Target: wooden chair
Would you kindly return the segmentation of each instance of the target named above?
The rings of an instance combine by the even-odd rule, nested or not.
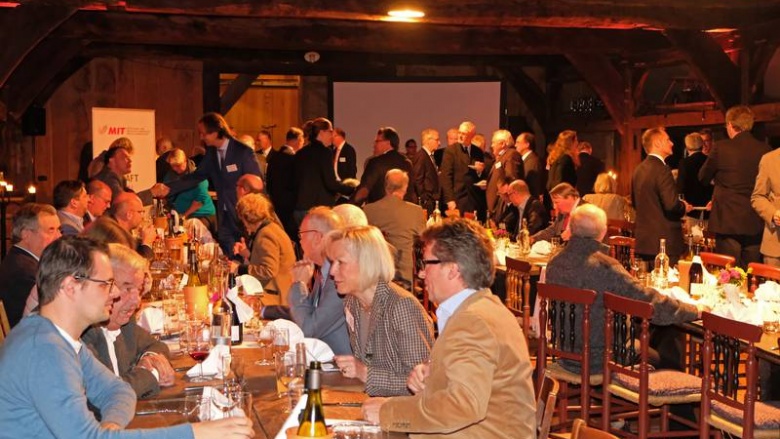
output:
[[[748,268],[749,273],[748,277],[749,285],[749,291],[753,294],[759,285],[768,280],[771,280],[780,283],[780,268],[760,263],[749,263]]]
[[[681,435],[692,436],[698,433],[698,426],[694,423],[670,413],[670,405],[675,404],[698,403],[701,399],[701,379],[692,375],[672,370],[659,370],[651,372],[648,361],[650,320],[653,315],[653,306],[650,302],[639,301],[604,292],[604,304],[606,311],[604,369],[602,430],[611,432],[610,421],[617,418],[638,417],[638,438],[665,437]],[[619,398],[621,403],[627,402],[635,406],[633,412],[623,412],[613,415],[612,411],[613,395]],[[686,433],[680,432],[669,433],[669,418],[691,427],[692,431]],[[650,433],[650,414],[660,414],[661,432]],[[651,413],[650,406],[656,407]]]
[[[552,418],[556,405],[557,395],[559,391],[560,385],[556,379],[546,375],[540,387],[537,397],[536,413],[537,427],[537,439],[548,439]]]
[[[734,257],[726,255],[709,252],[700,252],[700,256],[705,267],[709,271],[717,270],[725,268],[728,266],[735,267],[736,261]]]
[[[607,236],[618,236],[633,237],[634,235],[635,223],[623,220],[607,219]]]
[[[0,299],[0,342],[1,344],[10,332],[10,325],[4,305]]]
[[[530,332],[530,319],[531,315],[530,302],[531,276],[530,277],[531,266],[528,262],[515,259],[510,257],[506,257],[506,293],[505,306],[516,316],[522,318],[522,328],[527,342],[531,335]]]
[[[578,418],[574,420],[571,435],[571,439],[619,439],[618,437],[606,432],[593,427],[589,427],[584,420]]]
[[[539,321],[540,328],[537,361],[537,377],[540,384],[546,374],[559,381],[561,389],[558,400],[558,419],[561,425],[568,424],[567,411],[579,409],[581,418],[588,420],[590,416],[590,401],[592,396],[599,396],[590,390],[601,385],[602,375],[590,375],[590,309],[596,299],[596,291],[538,283],[537,292],[540,298]],[[556,362],[548,363],[548,356],[553,360],[567,360],[579,363],[581,368],[580,373],[569,372]],[[569,406],[569,400],[575,398],[579,394],[580,406]],[[576,334],[581,334],[582,343],[578,345]]]
[[[610,256],[619,261],[624,268],[629,272],[632,273],[634,264],[635,254],[635,239],[630,237],[620,236],[611,236],[606,240],[610,248]]]
[[[743,439],[777,439],[780,434],[780,407],[756,401],[758,390],[758,367],[755,344],[761,339],[762,331],[761,327],[717,316],[704,311],[702,318],[705,331],[703,351],[704,361],[700,423],[701,438],[708,437],[711,426]],[[739,369],[744,366],[746,378],[746,388],[739,392]]]

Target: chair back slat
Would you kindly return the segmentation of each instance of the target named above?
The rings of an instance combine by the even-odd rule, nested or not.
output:
[[[3,303],[0,299],[0,332],[2,336],[2,340],[9,334],[10,330],[10,323]]]
[[[630,237],[620,236],[611,236],[606,240],[610,248],[610,256],[619,261],[624,268],[631,273],[634,264],[635,252],[635,239]]]
[[[736,259],[732,256],[709,252],[700,252],[700,256],[705,267],[710,271],[716,269],[722,269],[728,266],[734,267],[736,263]]]
[[[623,220],[607,219],[607,230],[608,236],[616,235],[628,237],[633,237],[634,235],[635,223]]]
[[[514,315],[522,318],[522,327],[524,335],[528,340],[530,329],[530,312],[531,267],[530,263],[509,257],[506,257],[506,294],[505,305]]]
[[[572,428],[571,439],[619,439],[618,437],[612,434],[594,427],[589,427],[585,421],[581,419],[575,419]]]
[[[754,418],[755,404],[758,392],[758,373],[755,344],[761,339],[762,333],[761,327],[717,316],[708,312],[703,312],[702,319],[705,331],[702,353],[703,361],[701,416],[704,424],[709,422],[713,402],[717,402],[742,412],[742,437],[752,437],[755,426]],[[739,371],[742,361],[744,361],[746,384],[744,392],[739,390]]]
[[[548,439],[553,414],[555,410],[557,397],[559,391],[560,385],[555,378],[545,375],[539,390],[537,398],[537,408],[536,412],[537,418],[537,439]]]
[[[771,280],[780,283],[780,268],[760,263],[753,262],[748,264],[750,292],[754,292],[758,287],[760,285],[768,280]]]

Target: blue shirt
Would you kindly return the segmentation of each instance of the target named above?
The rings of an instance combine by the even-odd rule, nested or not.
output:
[[[452,315],[466,299],[477,291],[474,289],[467,288],[455,294],[440,304],[439,305],[436,311],[438,328],[439,334],[442,334],[446,325],[447,321]]]

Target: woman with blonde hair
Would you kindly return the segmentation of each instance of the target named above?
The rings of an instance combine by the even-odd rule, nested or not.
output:
[[[292,284],[292,268],[295,262],[294,248],[290,239],[280,224],[275,221],[272,212],[270,202],[263,194],[247,194],[238,201],[236,208],[238,218],[244,226],[248,239],[243,238],[234,245],[233,251],[243,259],[243,263],[231,262],[231,271],[240,275],[249,274],[260,280],[266,294],[264,300],[267,304],[274,305],[278,304],[287,305],[287,295]],[[277,300],[268,301],[269,294],[278,296]]]
[[[560,183],[565,182],[570,184],[575,187],[577,182],[576,167],[579,165],[577,133],[572,130],[565,130],[559,134],[557,139],[552,147],[547,160],[549,171],[547,186],[548,191]]]
[[[349,378],[357,378],[365,383],[365,392],[371,396],[410,395],[405,382],[413,367],[428,360],[433,342],[433,329],[430,319],[418,301],[412,294],[391,282],[395,273],[394,260],[389,245],[378,228],[371,226],[358,226],[332,231],[327,237],[326,255],[332,262],[330,273],[340,294],[345,295],[344,304],[350,344],[354,355],[335,356],[335,360],[343,375]]]
[[[586,195],[582,198],[587,202],[599,207],[604,210],[609,220],[624,220],[626,217],[626,212],[631,212],[631,207],[625,197],[616,194],[616,181],[609,173],[600,173],[597,177],[594,186],[595,193]]]

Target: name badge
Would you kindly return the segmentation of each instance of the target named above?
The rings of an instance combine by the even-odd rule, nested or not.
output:
[[[337,160],[341,163],[345,163],[346,162],[346,158],[344,157],[339,157],[339,160]]]
[[[495,167],[497,169],[501,168],[502,167],[502,163],[500,162],[496,162]]]
[[[232,172],[236,172],[238,169],[237,170],[237,165],[233,164],[229,164],[231,165],[227,165],[226,168],[227,172],[232,173]]]

